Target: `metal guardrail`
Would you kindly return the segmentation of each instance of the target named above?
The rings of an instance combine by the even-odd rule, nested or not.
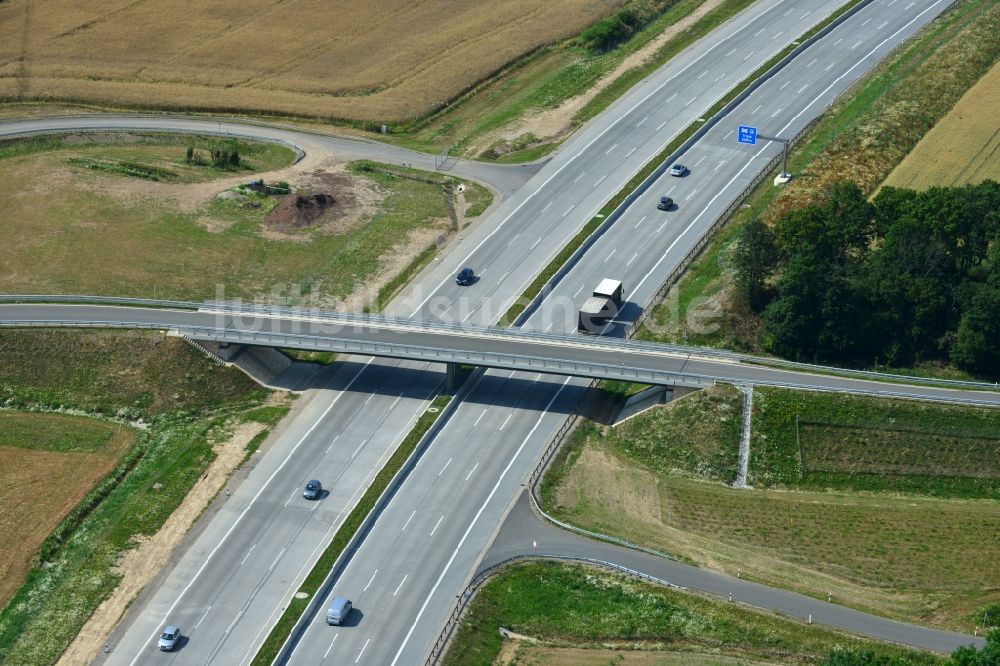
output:
[[[315,309],[231,302],[198,302],[119,297],[31,294],[27,295],[0,295],[0,303],[82,303],[98,305],[118,305],[223,312],[234,316],[245,315],[289,318],[316,321],[365,329],[383,328],[401,332],[412,331],[445,333],[520,341],[534,340],[571,346],[634,353],[662,354],[671,353],[706,359],[722,359],[768,367],[787,368],[863,380],[878,381],[990,391],[1000,391],[1000,386],[984,382],[918,377],[889,373],[848,369],[756,356],[709,348],[591,336],[557,334],[528,330],[414,319],[381,314],[342,313]],[[682,272],[679,267],[667,277],[653,301],[661,300]],[[702,241],[686,254],[680,266],[687,266],[706,244]],[[642,318],[631,325],[627,335],[632,335],[651,314],[652,307],[645,310]],[[712,230],[716,229],[739,204],[735,203],[713,223]],[[740,196],[744,197],[752,187],[748,185]],[[777,157],[772,160],[771,169],[776,163]]]

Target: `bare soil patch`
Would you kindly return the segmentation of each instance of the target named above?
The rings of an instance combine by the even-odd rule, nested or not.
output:
[[[0,516],[0,562],[0,606],[6,603],[21,584],[41,544],[52,531],[98,482],[114,468],[122,454],[134,439],[132,432],[126,429],[112,433],[108,443],[99,450],[91,452],[61,452],[2,446],[0,450]],[[118,428],[109,424],[109,432]]]
[[[206,472],[194,485],[179,507],[174,511],[155,535],[137,541],[137,547],[123,555],[117,568],[123,578],[111,596],[101,603],[56,664],[66,666],[89,663],[107,641],[109,635],[132,601],[163,567],[188,530],[222,488],[243,459],[246,446],[252,438],[267,426],[259,423],[243,423],[234,427],[230,438],[214,446],[216,457]]]

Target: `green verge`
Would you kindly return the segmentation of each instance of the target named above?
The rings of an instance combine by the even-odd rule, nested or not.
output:
[[[438,396],[431,403],[430,407],[425,411],[375,478],[371,485],[345,520],[298,590],[308,595],[304,599],[292,598],[254,658],[252,666],[266,666],[271,664],[290,634],[294,626],[320,587],[345,547],[371,511],[384,490],[409,457],[421,439],[434,423],[451,400],[451,396]]]
[[[280,351],[294,361],[299,361],[319,364],[320,365],[329,365],[336,361],[338,355],[336,352],[320,351],[314,351],[290,348],[281,348]]]
[[[757,486],[775,485],[821,490],[829,488],[913,493],[935,497],[979,498],[1000,499],[1000,458],[997,454],[997,443],[1000,438],[1000,410],[849,395],[804,392],[764,387],[755,390],[755,422],[751,445],[750,484]]]
[[[985,36],[996,19],[995,4],[986,0],[962,0],[878,66],[837,103],[789,154],[789,169],[804,176],[790,185],[813,190],[815,182],[827,180],[826,172],[843,173],[840,165],[820,163],[827,153],[874,169],[872,173],[865,172],[865,177],[880,182],[909,150],[889,151],[877,146],[867,149],[860,145],[845,145],[855,130],[877,121],[893,124],[893,137],[905,136],[905,142],[913,145],[952,105],[941,100],[957,100],[995,59],[996,41]],[[658,330],[641,327],[636,337],[643,340],[698,345],[763,353],[759,342],[760,320],[742,304],[727,296],[732,282],[731,252],[740,229],[751,219],[773,216],[789,207],[787,188],[774,188],[766,178],[749,196],[744,206],[731,217],[677,282],[676,291],[668,303],[654,306],[651,316]],[[693,301],[704,302],[716,299],[725,303],[725,316],[715,317],[710,327],[688,328],[678,318]],[[891,373],[954,379],[970,379],[966,375],[946,366],[928,366],[908,369],[892,368]],[[950,48],[961,48],[961,67],[949,67],[946,75],[932,64],[947,56]],[[977,37],[964,36],[964,30],[978,24],[982,33]],[[883,106],[895,98],[899,100],[891,108]]]
[[[35,411],[71,408],[106,418],[143,419],[148,424],[103,480],[96,484],[42,544],[37,560],[12,598],[0,611],[0,662],[14,664],[54,664],[100,603],[113,592],[121,578],[115,567],[122,553],[136,546],[136,537],[156,533],[214,459],[213,444],[226,438],[234,421],[275,422],[280,414],[273,408],[260,406],[267,394],[242,373],[213,363],[181,340],[147,332],[13,330],[0,332],[0,404],[12,409]]]
[[[703,126],[703,122],[696,121],[683,130],[662,150],[639,170],[605,205],[594,218],[587,222],[562,250],[538,275],[500,320],[500,326],[510,326],[517,319],[543,287],[568,260],[572,255],[631,192],[635,190],[668,157]],[[712,117],[751,85],[762,75],[795,49],[797,45],[789,45],[737,85],[718,101],[704,114],[705,119]],[[851,0],[795,41],[802,41],[817,33],[863,0]]]
[[[546,646],[603,650],[609,660],[602,663],[618,663],[618,653],[624,650],[666,655],[674,653],[693,659],[700,655],[734,657],[767,663],[797,664],[816,663],[835,649],[871,650],[880,655],[896,658],[896,666],[943,663],[943,659],[937,655],[852,637],[830,630],[692,594],[664,588],[584,566],[545,562],[532,562],[503,569],[476,593],[443,661],[444,666],[491,666],[500,652],[503,640],[499,632],[501,626],[539,641]]]

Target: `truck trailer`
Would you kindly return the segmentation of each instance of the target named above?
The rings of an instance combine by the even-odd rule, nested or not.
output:
[[[578,332],[598,335],[603,333],[608,324],[616,317],[621,308],[624,296],[623,287],[621,281],[605,278],[594,290],[591,297],[581,306],[578,316]]]

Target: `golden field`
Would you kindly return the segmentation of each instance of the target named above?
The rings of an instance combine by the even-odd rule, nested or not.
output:
[[[948,114],[935,125],[887,178],[886,185],[922,190],[935,186],[948,186],[978,183],[988,179],[1000,180],[1000,117],[997,113],[1000,108],[1000,64],[997,64],[969,89]]]
[[[542,45],[573,35],[623,4],[624,0],[509,0],[499,3],[398,0],[351,1],[347,0],[239,0],[152,2],[129,0],[54,0],[41,4],[25,0],[8,0],[0,5],[0,99],[84,101],[124,107],[150,107],[254,112],[392,122],[426,114],[518,57]]]

